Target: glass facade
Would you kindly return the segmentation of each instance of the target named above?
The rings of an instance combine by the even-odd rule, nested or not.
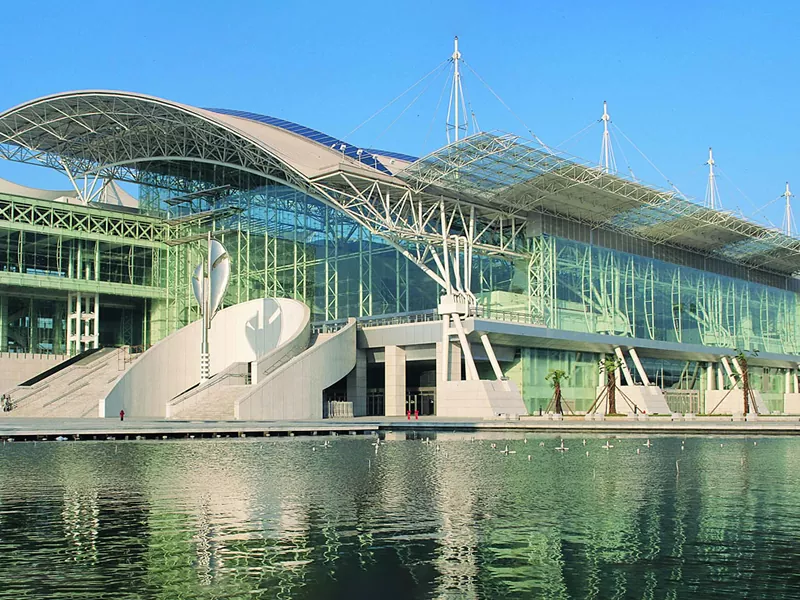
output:
[[[537,262],[546,272],[534,279],[540,283],[538,288],[531,288],[528,270],[534,263],[481,259],[476,266],[480,288],[477,292],[481,303],[490,313],[525,312],[539,293],[547,307],[542,324],[553,328],[579,332],[605,334],[652,340],[786,354],[798,354],[799,327],[797,293],[792,289],[796,282],[791,278],[769,277],[778,287],[573,240],[543,235],[540,252],[550,255]]]
[[[176,227],[172,234],[174,240],[197,238],[210,229],[231,254],[233,269],[231,282],[223,303],[229,305],[267,296],[291,297],[308,303],[315,321],[407,312],[435,308],[438,296],[436,283],[385,240],[373,235],[342,213],[294,189],[265,181],[263,186],[228,194],[212,203],[218,214],[207,222],[200,221]],[[169,247],[163,266],[166,290],[166,331],[173,331],[200,316],[189,285],[189,274],[204,256],[205,240],[197,239]],[[205,200],[169,205],[170,194],[164,189],[148,187],[141,190],[147,205],[169,213],[171,219],[179,219],[211,208]]]
[[[0,352],[51,354],[67,353],[67,307],[69,293],[98,294],[102,315],[99,330],[100,343],[104,345],[143,345],[151,342],[147,316],[153,304],[158,304],[163,295],[164,282],[159,266],[163,259],[161,237],[165,228],[160,220],[121,210],[76,205],[0,194],[0,348]]]
[[[557,276],[556,280],[557,310],[553,326],[564,329],[626,336],[644,339],[792,354],[797,352],[797,297],[794,292],[653,259],[558,238],[555,242]]]
[[[181,196],[164,176],[140,188],[141,214],[0,196],[0,212],[17,203],[16,225],[0,227],[0,279],[5,284],[0,294],[0,351],[50,353],[65,353],[67,294],[73,291],[100,293],[100,336],[102,344],[151,344],[200,317],[190,286],[190,274],[205,256],[205,234],[209,231],[227,247],[234,267],[224,306],[267,296],[291,297],[308,303],[315,321],[435,309],[439,292],[434,281],[385,240],[374,235],[342,213],[292,188],[248,175],[239,190],[234,185],[215,195]],[[529,240],[528,255],[515,260],[475,255],[473,266],[473,289],[486,316],[536,322],[558,330],[794,355],[798,352],[798,308],[795,279],[726,263],[674,248],[656,246],[621,234],[594,230],[548,217]],[[564,396],[574,410],[584,410],[596,399],[598,354],[522,347],[504,369],[519,384],[530,413],[546,408],[553,393],[545,377],[552,368],[567,371]],[[703,392],[705,374],[702,363],[645,359],[645,369],[662,388]],[[767,369],[753,368],[753,385],[774,405],[784,392],[784,380]],[[33,215],[23,224],[25,210]]]

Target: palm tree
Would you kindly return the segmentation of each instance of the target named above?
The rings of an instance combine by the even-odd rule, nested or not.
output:
[[[546,376],[546,380],[549,380],[554,390],[553,401],[555,404],[555,412],[559,414],[563,414],[562,399],[561,382],[569,377],[567,373],[560,369],[551,369]]]
[[[616,358],[606,356],[602,364],[602,368],[605,370],[606,376],[607,406],[607,414],[616,414],[616,376],[615,372],[619,366],[619,362]]]

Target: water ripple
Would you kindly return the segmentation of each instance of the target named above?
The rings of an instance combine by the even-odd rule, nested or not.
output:
[[[558,437],[472,439],[468,436],[439,434],[433,444],[395,438],[376,450],[366,438],[333,438],[328,448],[318,439],[6,444],[0,453],[0,598],[396,598],[733,598],[798,598],[800,553],[795,547],[800,531],[800,447],[792,438],[694,438],[660,437],[648,448],[638,437],[617,437],[611,450],[602,449],[605,438],[565,439],[569,452],[554,451]],[[513,454],[500,454],[506,443]]]

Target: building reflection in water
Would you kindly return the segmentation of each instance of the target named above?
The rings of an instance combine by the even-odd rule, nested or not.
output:
[[[280,598],[352,595],[360,589],[388,590],[424,597],[546,597],[551,598],[684,597],[700,590],[710,596],[791,597],[798,554],[793,543],[800,531],[800,449],[789,439],[691,438],[657,438],[649,449],[636,436],[613,440],[614,450],[601,450],[604,439],[567,439],[570,452],[555,452],[558,437],[475,439],[470,436],[441,434],[429,444],[395,438],[375,451],[371,438],[337,438],[325,449],[321,439],[235,440],[166,442],[14,444],[5,446],[0,455],[0,553],[6,558],[0,573],[0,588],[15,597],[44,596],[98,598],[117,592],[121,581],[141,597],[182,598],[229,596]],[[506,443],[516,454],[500,454]]]

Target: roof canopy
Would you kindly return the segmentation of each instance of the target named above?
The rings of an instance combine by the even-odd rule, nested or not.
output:
[[[576,159],[507,134],[478,133],[440,149],[410,165],[396,174],[420,192],[452,193],[516,213],[541,212],[594,226],[612,229],[657,243],[664,243],[721,259],[790,275],[800,270],[800,240],[726,212],[708,209],[673,191],[661,190],[581,162]]]
[[[675,192],[662,190],[614,174],[514,136],[480,133],[449,145],[421,159],[403,154],[361,148],[288,121],[240,111],[202,109],[140,94],[106,91],[83,91],[65,93],[34,100],[0,114],[0,158],[39,163],[64,171],[72,178],[82,175],[160,185],[185,196],[207,188],[238,190],[261,187],[265,178],[281,182],[326,201],[379,234],[388,236],[401,247],[412,239],[435,243],[438,225],[429,208],[444,200],[452,214],[471,204],[482,218],[511,216],[524,225],[530,212],[540,212],[734,262],[787,275],[800,271],[800,241],[732,214],[705,208]],[[392,186],[391,199],[407,193],[416,206],[404,201],[390,203],[388,191],[379,186]],[[493,243],[501,253],[509,250],[502,240]],[[418,212],[419,223],[409,225]]]

